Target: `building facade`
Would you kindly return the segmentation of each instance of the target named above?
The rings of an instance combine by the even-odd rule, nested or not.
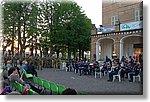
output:
[[[100,60],[105,60],[106,56],[107,56],[112,59],[112,58],[114,55],[121,59],[122,56],[124,56],[128,58],[130,56],[138,56],[143,53],[143,2],[140,0],[102,0],[102,24],[100,27],[100,29],[102,33],[98,33],[97,30],[93,24],[93,29],[91,33],[91,60],[95,60],[93,59]]]

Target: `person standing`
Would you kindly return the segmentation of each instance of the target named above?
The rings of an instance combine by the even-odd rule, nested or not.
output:
[[[37,71],[36,71],[32,61],[30,61],[28,67],[27,65],[28,68],[27,73],[30,74],[35,75],[37,78]]]
[[[37,59],[37,66],[38,70],[42,70],[43,69],[42,66],[42,60],[40,56],[38,56]]]

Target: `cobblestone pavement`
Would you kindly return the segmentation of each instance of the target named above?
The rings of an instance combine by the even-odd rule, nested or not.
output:
[[[76,90],[77,90],[78,93],[90,95],[114,95],[119,95],[123,94],[128,95],[134,94],[139,95],[143,94],[143,87],[141,83],[139,82],[133,82],[135,83],[129,82],[126,78],[124,81],[118,82],[118,80],[115,80],[115,82],[107,82],[108,76],[104,76],[100,79],[101,78],[95,78],[94,75],[85,75],[79,76],[79,74],[77,73],[71,72],[67,72],[64,70],[56,69],[56,70],[52,68],[46,68],[42,70],[37,70],[38,74],[39,77],[47,80],[53,82],[64,85],[67,88],[72,88]]]

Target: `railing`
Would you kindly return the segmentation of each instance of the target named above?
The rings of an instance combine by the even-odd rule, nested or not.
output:
[[[102,37],[113,36],[124,35],[137,34],[138,33],[143,34],[143,29],[136,29],[136,30],[122,31],[113,32],[107,33],[96,34],[92,34],[91,37]]]

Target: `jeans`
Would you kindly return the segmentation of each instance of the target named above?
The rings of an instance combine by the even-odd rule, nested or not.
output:
[[[118,73],[115,71],[111,71],[109,74],[109,80],[113,81],[111,80],[113,80],[113,75],[117,75]]]

